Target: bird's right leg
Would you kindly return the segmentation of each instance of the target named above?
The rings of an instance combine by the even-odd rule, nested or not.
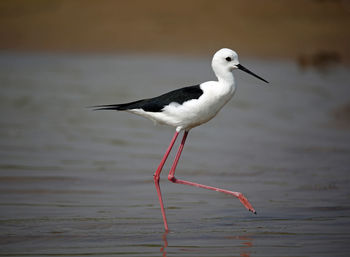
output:
[[[178,136],[179,132],[177,131],[176,131],[171,141],[169,146],[164,155],[156,171],[154,174],[154,181],[158,196],[160,204],[162,216],[163,218],[165,230],[168,231],[168,226],[165,212],[163,203],[162,196],[159,184],[160,174],[164,165],[175,142]]]
[[[240,200],[241,203],[250,211],[256,214],[256,212],[248,200],[242,193],[214,187],[201,184],[189,181],[183,180],[182,180],[175,178],[175,170],[185,144],[186,138],[187,140],[188,131],[185,131],[180,145],[174,161],[168,176],[168,180],[174,183],[182,184],[202,188],[219,192],[227,194],[232,195]]]

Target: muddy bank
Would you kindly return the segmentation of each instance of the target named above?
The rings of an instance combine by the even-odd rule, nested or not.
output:
[[[349,44],[350,40],[350,1],[227,1],[214,2],[208,0],[202,1],[189,1],[164,2],[159,0],[147,1],[81,1],[69,1],[65,0],[41,1],[2,1],[0,5],[0,18],[1,50],[92,52],[139,52],[201,54],[207,55],[224,46],[236,49],[244,56],[269,57],[287,57],[304,62],[323,53],[331,53],[338,62],[348,62],[350,58]]]

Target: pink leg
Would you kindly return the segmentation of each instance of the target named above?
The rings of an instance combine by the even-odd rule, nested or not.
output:
[[[163,218],[165,230],[168,231],[168,226],[165,212],[163,203],[162,196],[159,184],[160,174],[164,165],[173,146],[178,136],[179,132],[176,131],[167,150],[160,163],[154,175],[154,179],[155,185],[157,192],[160,204],[162,216]]]
[[[188,181],[177,179],[174,177],[176,167],[182,152],[188,133],[188,131],[185,131],[183,138],[180,145],[173,164],[168,176],[168,180],[174,183],[182,184],[211,190],[224,193],[227,194],[232,195],[238,198],[245,207],[250,211],[256,214],[256,212],[248,200],[243,194],[239,192],[235,192],[210,186],[200,184]]]

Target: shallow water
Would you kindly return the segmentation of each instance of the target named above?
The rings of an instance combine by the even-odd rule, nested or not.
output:
[[[348,68],[333,67],[321,72],[313,69],[302,71],[294,63],[283,61],[241,60],[244,65],[271,82],[270,86],[264,85],[248,75],[237,72],[238,89],[236,95],[214,120],[191,131],[176,173],[177,177],[242,192],[249,198],[259,215],[254,215],[245,210],[238,200],[215,192],[169,183],[166,178],[174,153],[162,173],[161,184],[170,230],[165,234],[152,175],[173,135],[173,129],[154,125],[145,119],[125,113],[91,111],[85,106],[124,102],[157,95],[175,88],[213,79],[209,58],[185,58],[173,56],[124,55],[102,56],[43,55],[2,53],[0,57],[1,110],[0,187],[0,256],[7,256],[112,256],[117,255],[142,256],[348,256],[350,249],[350,129],[336,124],[332,111],[349,102],[349,89],[350,73]]]

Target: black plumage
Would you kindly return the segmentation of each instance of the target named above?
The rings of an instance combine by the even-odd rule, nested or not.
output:
[[[161,112],[163,108],[173,102],[180,104],[193,99],[198,99],[203,93],[203,91],[198,84],[194,86],[185,87],[175,90],[171,91],[154,98],[144,99],[132,102],[120,104],[104,105],[94,106],[95,110],[115,110],[122,111],[134,109],[142,109],[148,112]]]

